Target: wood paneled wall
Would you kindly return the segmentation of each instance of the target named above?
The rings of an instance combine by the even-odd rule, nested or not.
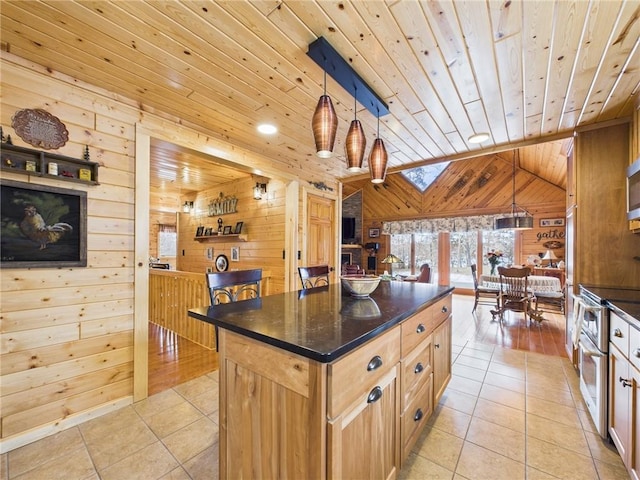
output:
[[[138,109],[118,101],[112,97],[74,86],[73,82],[57,80],[55,72],[48,74],[6,62],[3,57],[1,83],[2,95],[1,122],[5,135],[10,133],[15,144],[27,146],[10,127],[12,114],[23,108],[42,108],[59,118],[69,131],[69,141],[55,153],[81,158],[86,144],[92,160],[100,163],[99,185],[94,186],[2,172],[3,178],[86,191],[88,199],[87,241],[88,263],[86,268],[38,268],[22,269],[2,268],[0,273],[2,298],[0,342],[1,432],[3,450],[10,449],[15,438],[22,436],[19,441],[32,440],[82,420],[97,412],[131,402],[133,379],[134,267],[134,140],[135,122],[141,117]]]
[[[368,228],[380,228],[383,222],[424,218],[437,218],[475,215],[508,213],[511,208],[513,189],[513,158],[505,153],[485,156],[469,160],[453,162],[447,168],[425,192],[420,192],[399,173],[389,174],[382,185],[374,185],[367,179],[343,185],[344,195],[351,194],[358,189],[363,191],[364,242],[377,241],[382,245],[378,254],[378,270],[383,271],[380,261],[388,252],[388,239],[385,234],[378,240],[368,238]],[[519,263],[525,263],[527,256],[547,251],[543,244],[550,239],[558,240],[563,244],[562,248],[555,250],[556,256],[564,258],[564,227],[540,227],[539,219],[556,218],[565,218],[565,190],[550,183],[524,170],[517,168],[515,177],[516,204],[527,209],[534,217],[534,229],[522,233],[521,238]]]
[[[281,181],[271,180],[267,186],[267,194],[260,200],[254,200],[252,190],[256,181],[245,179],[199,192],[194,201],[195,210],[194,214],[179,213],[177,270],[204,274],[209,267],[215,271],[215,258],[222,253],[229,259],[229,270],[241,270],[259,268],[272,272],[269,286],[271,294],[284,291],[284,268],[283,251],[285,247],[285,185]],[[207,240],[195,240],[195,232],[199,225],[210,227],[216,232],[218,228],[218,217],[224,221],[223,225],[235,228],[237,222],[243,221],[242,235],[248,237],[245,242],[236,237]],[[208,204],[219,197],[221,193],[225,196],[235,196],[237,200],[237,213],[208,217]],[[239,262],[231,261],[231,247],[239,247]],[[213,249],[213,255],[210,260],[207,252],[209,248]]]
[[[100,163],[100,185],[94,186],[2,172],[3,178],[88,191],[88,264],[86,268],[46,269],[2,269],[0,273],[2,301],[0,307],[0,452],[7,451],[132,402],[134,361],[145,362],[133,347],[146,340],[134,341],[136,303],[134,277],[138,272],[134,256],[136,245],[149,245],[148,230],[142,240],[135,238],[136,134],[138,124],[165,132],[182,132],[189,135],[189,143],[200,137],[205,144],[210,137],[159,112],[150,114],[134,102],[1,52],[1,122],[5,134],[11,134],[15,145],[25,145],[10,127],[13,113],[22,108],[42,108],[59,118],[69,130],[69,141],[55,153],[81,158],[85,144],[89,146],[91,159]],[[284,289],[284,238],[285,184],[270,180],[268,198],[261,201],[262,208],[244,210],[244,206],[255,205],[249,183],[236,192],[239,198],[240,212],[224,219],[229,225],[244,220],[249,242],[240,243],[240,268],[262,267],[270,270],[270,292]],[[270,160],[229,145],[229,157],[250,167],[278,173],[277,167],[269,168]],[[164,212],[176,212],[176,198],[158,200],[152,197],[151,205],[160,204]],[[190,240],[189,249],[199,248],[197,271],[204,271],[204,245]],[[223,252],[230,258],[230,244],[213,244],[215,252]],[[220,192],[214,191],[195,201],[203,206]],[[287,171],[282,171],[282,178],[300,180]]]

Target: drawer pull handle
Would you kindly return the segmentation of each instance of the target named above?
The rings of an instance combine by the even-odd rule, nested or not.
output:
[[[619,382],[621,382],[623,387],[631,387],[632,385],[631,381],[627,379],[625,379],[621,377],[619,377]]]
[[[377,369],[378,368],[383,365],[383,361],[381,357],[377,355],[376,354],[370,361],[367,366],[367,371],[372,371]]]
[[[373,403],[380,399],[382,396],[383,392],[380,386],[377,386],[372,389],[367,398],[367,403]]]
[[[448,312],[448,310],[447,306],[443,306],[441,310],[442,313],[444,313]]]
[[[639,358],[640,358],[640,348],[639,348],[634,351],[634,355]]]
[[[424,367],[421,362],[420,362],[416,364],[414,371],[415,374],[417,374],[423,371],[424,369]]]
[[[416,329],[416,333],[421,334],[419,333],[423,333],[426,329],[426,328],[423,324],[419,324]]]
[[[420,421],[423,417],[423,412],[419,407],[414,416],[414,421]]]
[[[617,327],[614,331],[614,336],[620,338],[624,337],[623,336],[621,330],[618,328]]]

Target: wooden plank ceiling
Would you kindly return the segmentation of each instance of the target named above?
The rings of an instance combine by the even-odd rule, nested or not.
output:
[[[638,85],[640,10],[638,1],[435,1],[429,2],[407,1],[153,1],[3,1],[1,10],[2,50],[140,102],[148,110],[179,118],[183,123],[229,143],[259,152],[287,170],[304,172],[308,179],[332,177],[355,181],[367,174],[347,173],[343,151],[346,132],[354,114],[352,96],[329,77],[326,87],[340,117],[335,156],[325,161],[316,158],[310,124],[317,100],[323,92],[323,71],[306,54],[308,44],[323,35],[388,105],[391,113],[380,119],[380,132],[389,153],[390,172],[421,164],[461,159],[571,136],[574,128],[630,115]],[[563,165],[535,160],[533,155],[551,159],[567,145],[551,143],[544,153],[520,153],[523,168],[561,186]],[[357,117],[362,121],[370,147],[376,135],[376,118],[358,104]],[[280,131],[274,136],[263,136],[255,132],[260,122],[274,123]],[[467,142],[470,135],[480,132],[490,133],[490,139],[479,146]]]

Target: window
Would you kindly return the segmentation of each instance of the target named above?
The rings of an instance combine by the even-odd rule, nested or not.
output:
[[[407,170],[402,170],[402,175],[420,191],[424,192],[446,168],[450,162],[443,162],[436,164],[422,166]]]
[[[471,264],[477,263],[478,253],[478,232],[473,231],[469,232],[450,232],[450,284],[453,286],[467,288],[473,288],[473,282],[471,274]]]
[[[165,257],[177,257],[177,236],[176,227],[172,225],[163,225],[159,225],[158,242],[158,255],[160,258]]]
[[[426,234],[397,234],[391,236],[391,253],[403,260],[403,264],[395,264],[392,269],[384,268],[392,271],[394,275],[415,275],[419,274],[421,264],[429,263],[432,273],[432,283],[437,283],[438,239],[438,234],[424,233]],[[412,250],[414,253],[412,257]]]
[[[438,233],[420,233],[418,234],[414,234],[415,246],[415,273],[417,276],[420,272],[420,266],[426,263],[430,265],[431,271],[431,283],[438,284]]]

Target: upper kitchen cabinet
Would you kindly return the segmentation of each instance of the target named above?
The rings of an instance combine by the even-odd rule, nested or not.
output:
[[[622,287],[640,287],[640,261],[635,259],[640,251],[640,235],[634,235],[629,230],[626,215],[626,169],[629,163],[630,128],[627,122],[601,128],[584,130],[577,133],[573,161],[575,192],[575,213],[572,228],[567,230],[567,251],[572,250],[566,257],[573,262],[566,268],[573,273],[571,281],[574,287],[581,283],[597,285],[616,285]]]

